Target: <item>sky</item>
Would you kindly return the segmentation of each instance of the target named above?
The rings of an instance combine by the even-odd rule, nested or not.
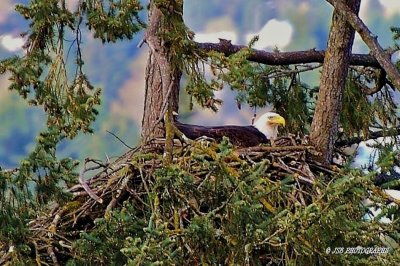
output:
[[[281,50],[285,50],[285,47],[290,43],[295,28],[288,21],[282,20],[278,20],[274,18],[266,22],[257,32],[246,32],[245,39],[248,43],[255,35],[259,35],[259,41],[253,46],[257,49],[268,49],[270,50],[277,47]],[[230,39],[235,45],[239,39],[238,33],[235,30],[215,31],[210,30],[206,32],[196,32],[196,41],[205,42],[218,42],[218,38]],[[9,52],[15,52],[22,49],[22,47],[24,40],[16,33],[4,33],[0,32],[0,45]],[[14,12],[14,3],[18,1],[8,0],[0,0],[0,24],[7,22],[7,18]],[[391,16],[395,14],[400,14],[400,0],[379,0],[380,4],[384,7],[384,16]],[[360,13],[361,18],[363,16],[371,2],[377,0],[363,0]],[[77,0],[67,0],[66,3],[68,8],[72,10],[75,9],[78,2]],[[270,36],[274,36],[274,38],[270,38]]]
[[[276,47],[283,51],[291,43],[295,28],[289,21],[272,18],[265,23],[261,28],[254,32],[247,32],[244,39],[248,43],[254,36],[258,35],[259,39],[254,46],[255,49],[263,49],[272,50]],[[219,42],[219,38],[231,40],[233,44],[239,44],[238,41],[242,39],[238,32],[234,29],[230,30],[215,30],[209,28],[204,31],[196,31],[195,40],[199,42]],[[398,14],[400,17],[400,0],[378,0],[383,7],[384,11],[384,16],[389,17]],[[363,0],[361,5],[360,16],[367,24],[368,18],[366,15],[372,1],[377,1],[375,0]],[[363,46],[361,38],[357,35],[355,42],[355,52],[359,52]],[[304,2],[300,5],[302,9],[309,9],[311,2]]]
[[[379,0],[380,4],[384,7],[385,11],[385,15],[390,16],[395,14],[399,14],[400,16],[400,1],[398,0]],[[375,1],[373,0],[367,0],[370,1]]]

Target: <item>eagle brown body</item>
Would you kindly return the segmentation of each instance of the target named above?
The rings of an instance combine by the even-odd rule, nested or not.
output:
[[[175,122],[175,126],[188,138],[193,140],[204,136],[208,137],[220,142],[224,136],[229,138],[229,140],[234,146],[241,147],[247,147],[254,146],[258,145],[262,143],[268,143],[267,137],[256,128],[253,126],[238,126],[234,125],[218,126],[201,126],[197,125],[185,124],[179,122]]]
[[[181,123],[175,120],[175,126],[188,138],[194,140],[204,136],[220,142],[224,136],[229,138],[230,142],[235,146],[240,147],[247,147],[256,146],[263,143],[268,143],[268,141],[277,137],[279,125],[285,126],[285,119],[276,113],[271,112],[267,112],[260,117],[253,126],[239,126],[235,125],[213,126],[203,126]]]

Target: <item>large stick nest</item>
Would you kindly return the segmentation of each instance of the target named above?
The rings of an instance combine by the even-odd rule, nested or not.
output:
[[[40,214],[38,218],[30,222],[30,229],[33,233],[28,242],[35,250],[36,261],[56,265],[74,256],[72,247],[73,241],[79,238],[82,232],[90,232],[95,226],[95,219],[107,217],[112,211],[121,207],[125,201],[129,201],[139,210],[144,210],[151,208],[148,196],[156,180],[155,173],[163,164],[163,157],[161,153],[145,152],[139,148],[130,151],[113,162],[102,162],[95,160],[87,159],[83,168],[80,173],[80,183],[68,189],[72,196],[71,200],[61,206],[55,206],[47,213]],[[260,146],[241,149],[234,149],[225,141],[221,144],[200,140],[174,149],[173,165],[178,167],[193,178],[191,195],[198,193],[201,197],[188,196],[182,193],[176,192],[177,197],[186,205],[185,212],[180,219],[187,219],[186,223],[190,223],[190,216],[203,215],[208,212],[217,212],[224,208],[224,204],[211,210],[204,206],[213,195],[208,194],[202,190],[206,181],[216,178],[214,174],[216,170],[214,162],[218,162],[223,168],[228,178],[240,178],[239,172],[245,169],[259,171],[261,162],[264,177],[271,182],[279,182],[288,177],[292,178],[296,187],[288,196],[289,200],[297,204],[307,205],[313,195],[318,194],[313,187],[313,183],[320,174],[329,175],[334,174],[334,169],[325,167],[321,165],[312,159],[315,152],[311,147],[301,143],[286,139],[279,139],[274,146]],[[174,223],[173,214],[166,211],[161,211],[165,217],[161,219],[169,222],[172,229],[178,227]],[[275,212],[275,207],[267,199],[260,200],[266,211]],[[92,178],[86,178],[92,171],[97,171]],[[162,147],[162,141],[157,141],[156,146]],[[7,261],[7,257],[2,257],[3,262]],[[164,196],[158,195],[161,201]]]

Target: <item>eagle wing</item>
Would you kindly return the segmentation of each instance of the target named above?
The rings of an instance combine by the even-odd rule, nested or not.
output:
[[[259,145],[260,143],[264,143],[268,142],[268,141],[264,134],[259,131],[259,130],[252,126],[237,126],[233,125],[219,126],[201,126],[197,125],[185,124],[179,122],[175,122],[175,126],[187,137],[193,140],[198,138],[204,136],[215,139],[217,141],[221,141],[224,136],[229,138],[230,142],[235,146],[242,147],[247,147]]]

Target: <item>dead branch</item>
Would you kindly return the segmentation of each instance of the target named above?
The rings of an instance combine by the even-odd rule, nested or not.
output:
[[[118,140],[126,147],[130,149],[134,149],[134,148],[130,146],[119,137],[114,133],[110,131],[106,130],[106,132],[110,134],[116,138]]]
[[[324,62],[325,51],[312,49],[307,51],[285,52],[269,52],[261,50],[252,49],[252,54],[248,58],[248,60],[259,63],[270,65],[290,65],[297,64],[320,63]],[[221,42],[219,43],[196,43],[198,48],[206,52],[214,51],[222,53],[228,56],[236,53],[243,49],[249,47],[242,45],[234,45],[230,43]],[[352,54],[350,60],[350,65],[357,66],[373,67],[378,68],[381,66],[375,57],[368,54]]]
[[[289,152],[298,151],[307,151],[313,149],[313,147],[311,146],[302,146],[298,145],[300,146],[271,146],[273,147],[267,146],[257,146],[245,148],[238,149],[236,150],[238,153],[242,153],[261,152],[267,152],[271,153],[276,152],[291,151]]]
[[[87,163],[92,160],[85,160],[84,166],[81,170],[79,176],[79,182],[87,193],[88,193],[88,195],[99,203],[102,204],[103,202],[103,200],[95,194],[91,188],[89,187],[84,178],[84,174],[88,171],[99,169],[101,168],[101,165],[96,166],[88,168],[87,167]]]

